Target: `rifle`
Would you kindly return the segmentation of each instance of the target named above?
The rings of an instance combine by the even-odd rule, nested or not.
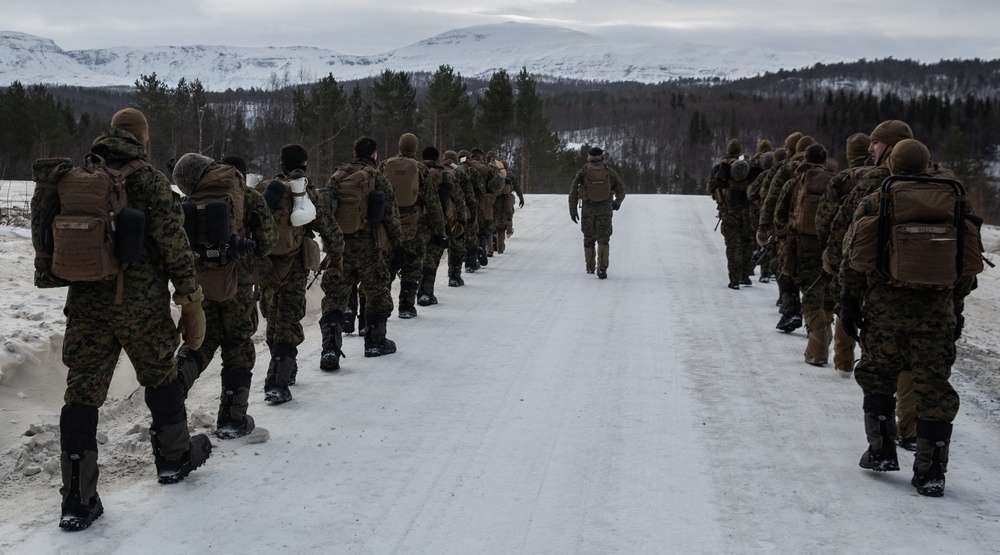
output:
[[[764,245],[759,247],[753,256],[752,263],[752,267],[755,267],[760,261],[767,253],[772,242],[772,237],[768,235],[768,238]]]
[[[713,231],[717,231],[722,219],[721,212],[721,210],[717,216],[717,224],[716,222],[714,229],[713,227]]]
[[[823,278],[829,276],[825,271],[821,271],[820,275],[814,281],[802,294],[804,295],[809,293],[816,285],[818,285]]]
[[[308,290],[317,280],[322,275],[326,268],[329,264],[330,255],[328,254],[324,256],[318,269],[314,271],[314,274],[311,280],[308,284],[305,290]]]

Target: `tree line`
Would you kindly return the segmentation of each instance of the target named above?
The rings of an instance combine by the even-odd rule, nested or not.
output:
[[[977,209],[992,222],[1000,222],[994,179],[987,170],[1000,141],[1000,61],[944,61],[932,65],[891,59],[827,65],[736,80],[683,80],[654,84],[628,82],[606,83],[535,79],[523,68],[516,76],[499,69],[488,80],[468,79],[443,64],[433,75],[388,71],[369,79],[339,83],[330,75],[316,82],[292,85],[287,77],[272,76],[271,82],[260,88],[208,92],[198,80],[169,86],[154,75],[142,75],[131,88],[92,89],[13,84],[0,92],[0,176],[7,179],[29,179],[31,163],[38,157],[67,156],[79,161],[117,109],[130,104],[145,112],[151,123],[151,163],[161,168],[187,151],[218,157],[237,154],[247,160],[253,170],[266,175],[277,171],[279,147],[290,142],[302,143],[310,151],[312,177],[323,183],[335,164],[349,159],[354,139],[363,134],[378,139],[381,157],[394,154],[399,135],[415,131],[423,146],[433,145],[442,150],[481,147],[509,160],[526,193],[564,193],[591,145],[602,147],[632,193],[703,194],[706,175],[730,138],[739,138],[751,154],[759,139],[769,139],[776,148],[795,130],[814,136],[843,167],[846,138],[857,131],[867,132],[884,119],[902,119],[911,125],[916,138],[926,143],[937,161],[956,171],[972,192]]]

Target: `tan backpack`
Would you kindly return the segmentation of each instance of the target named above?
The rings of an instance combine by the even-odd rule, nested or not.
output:
[[[56,186],[59,199],[59,212],[52,220],[52,274],[71,283],[119,279],[119,288],[116,302],[120,302],[123,271],[127,263],[138,259],[138,255],[124,256],[117,237],[119,218],[124,211],[133,211],[140,219],[144,217],[140,211],[128,208],[125,181],[130,174],[149,164],[143,160],[133,160],[118,170],[108,167],[102,157],[92,153],[86,156],[84,165],[72,168],[61,177]]]
[[[580,188],[580,198],[593,202],[602,202],[608,200],[611,196],[611,184],[610,173],[607,167],[604,163],[596,162],[588,162],[585,168],[583,185]]]
[[[792,229],[803,235],[817,236],[816,217],[818,207],[825,191],[834,174],[823,167],[813,167],[800,174],[798,178],[798,187],[794,210],[789,223]]]
[[[213,162],[181,204],[186,217],[184,226],[195,254],[196,266],[196,282],[201,285],[206,299],[218,302],[225,301],[235,297],[238,283],[236,260],[251,253],[254,245],[247,237],[245,222],[245,182],[238,170],[231,165]]]
[[[415,159],[403,156],[396,156],[385,161],[383,171],[393,188],[396,196],[396,203],[399,208],[400,224],[403,240],[409,241],[417,237],[420,218],[423,212],[422,207],[419,203],[420,185],[420,179],[419,164]]]
[[[368,223],[368,199],[371,192],[375,190],[375,180],[376,170],[371,166],[364,164],[358,164],[350,163],[336,167],[328,182],[327,187],[333,191],[337,199],[337,207],[334,216],[343,234],[353,234],[363,229]]]
[[[879,214],[859,219],[853,225],[850,265],[856,271],[876,271],[893,286],[919,289],[950,290],[960,277],[975,275],[983,271],[980,219],[967,212],[965,187],[958,180],[932,177],[898,175],[889,177],[881,184]]]
[[[279,200],[278,205],[272,212],[278,234],[278,238],[276,243],[269,253],[270,257],[289,257],[298,254],[306,236],[306,226],[293,226],[290,219],[294,208],[293,197],[290,184],[292,180],[283,180],[284,192]],[[271,181],[261,181],[257,186],[257,190],[263,194],[270,183],[274,183],[276,179]]]

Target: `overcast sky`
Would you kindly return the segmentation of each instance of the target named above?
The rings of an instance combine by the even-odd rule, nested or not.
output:
[[[3,28],[52,39],[64,51],[121,46],[227,45],[232,46],[311,46],[357,55],[379,54],[457,28],[508,21],[548,24],[624,40],[703,43],[731,47],[762,47],[770,49],[814,50],[854,59],[909,58],[929,62],[954,58],[1000,59],[1000,5],[994,0],[837,0],[822,3],[803,0],[738,1],[580,0],[436,0],[432,2],[388,0],[369,1],[317,0],[172,0],[169,4],[150,0],[2,0]]]

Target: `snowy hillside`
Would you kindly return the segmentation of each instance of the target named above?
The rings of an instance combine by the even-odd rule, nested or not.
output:
[[[372,56],[355,56],[307,46],[290,47],[166,46],[154,48],[134,48],[119,46],[89,50],[64,51],[48,39],[11,31],[0,31],[0,85],[5,86],[12,82],[92,86],[133,84],[141,75],[155,73],[159,79],[173,85],[182,78],[201,81],[208,90],[270,87],[273,77],[291,84],[314,81],[331,74],[339,81],[375,76],[387,69],[409,72],[433,72],[446,63],[466,77],[488,78],[499,68],[514,74],[524,67],[538,79],[658,82],[681,78],[739,78],[782,69],[792,69],[847,60],[831,55],[806,51],[773,51],[751,48],[720,49],[696,44],[671,45],[614,41],[560,27],[508,22],[453,30],[401,48]]]
[[[988,269],[970,300],[953,381],[963,399],[954,434],[945,498],[935,500],[915,494],[902,452],[903,472],[875,474],[857,468],[865,444],[860,390],[854,381],[803,363],[804,333],[777,333],[776,284],[758,284],[735,291],[727,289],[722,236],[714,229],[715,205],[702,196],[630,195],[615,216],[608,280],[585,274],[580,231],[568,218],[565,195],[528,195],[506,249],[460,288],[447,288],[443,267],[438,276],[438,306],[422,308],[414,320],[389,319],[388,335],[400,348],[393,356],[364,359],[361,337],[346,336],[341,372],[320,372],[319,289],[310,290],[298,379],[290,404],[267,406],[260,390],[268,361],[260,344],[249,411],[271,435],[266,442],[218,441],[210,460],[179,485],[157,485],[145,430],[150,421],[123,357],[112,399],[101,412],[101,495],[107,512],[88,530],[74,534],[60,531],[56,428],[65,371],[59,360],[62,291],[32,288],[30,239],[24,228],[0,227],[0,330],[6,347],[0,353],[0,431],[0,553],[15,555],[47,553],[160,554],[209,550],[228,553],[627,554],[809,553],[995,553],[1000,537],[1000,386],[996,365],[1000,270]],[[192,390],[188,403],[191,429],[204,433],[213,426],[219,391],[218,356]],[[991,227],[984,242],[995,252],[999,234]]]

